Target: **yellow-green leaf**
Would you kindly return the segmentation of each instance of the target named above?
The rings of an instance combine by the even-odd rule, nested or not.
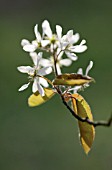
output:
[[[88,154],[88,153],[90,150],[95,137],[95,130],[94,126],[89,124],[86,122],[84,122],[78,121],[79,128],[80,134],[80,140],[83,148],[86,154]],[[82,118],[86,118],[87,117],[92,121],[93,121],[93,117],[91,111],[91,110],[88,104],[82,96],[78,94],[72,94],[72,101],[74,112]]]
[[[28,99],[28,104],[30,107],[34,107],[39,105],[49,100],[55,93],[52,89],[48,88],[44,88],[45,94],[46,95],[42,97],[39,93],[38,91],[30,96]]]
[[[91,83],[89,82],[93,81],[93,78],[86,76],[84,76],[80,74],[71,73],[73,74],[63,74],[59,75],[53,80],[53,84],[56,85],[65,85],[69,86],[82,85],[86,83]]]

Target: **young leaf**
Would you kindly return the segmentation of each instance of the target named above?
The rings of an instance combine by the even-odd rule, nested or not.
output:
[[[84,76],[80,74],[77,74],[74,73],[70,74],[63,74],[59,75],[53,80],[53,84],[56,85],[63,85],[72,86],[79,85],[83,85],[87,83],[91,83],[89,82],[93,81],[93,78],[92,78],[88,76]]]
[[[88,154],[89,150],[90,151],[93,141],[95,137],[95,130],[94,126],[89,124],[86,122],[84,122],[78,121],[79,128],[80,134],[80,140],[83,148],[86,154]],[[91,110],[88,104],[82,96],[78,94],[72,94],[72,101],[74,112],[80,116],[81,118],[85,118],[87,117],[92,121],[93,121],[93,117],[92,116]]]
[[[38,91],[30,96],[28,99],[28,104],[30,107],[34,107],[39,105],[49,100],[55,93],[52,89],[48,88],[44,88],[45,94],[46,95],[42,97],[39,93]]]

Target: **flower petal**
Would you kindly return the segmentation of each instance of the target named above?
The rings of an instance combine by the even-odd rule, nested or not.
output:
[[[42,40],[41,43],[42,47],[46,47],[49,43],[50,45],[50,40]]]
[[[38,30],[38,24],[36,24],[34,28],[35,35],[38,42],[41,42],[41,35]]]
[[[45,96],[45,93],[43,87],[38,83],[37,82],[38,90],[41,96]]]
[[[20,71],[20,72],[29,74],[31,71],[31,73],[34,72],[34,68],[33,68],[29,66],[20,66],[16,68]]]
[[[79,74],[83,75],[83,69],[81,68],[79,68],[77,72],[77,74]]]
[[[87,42],[85,41],[87,40],[83,39],[80,44],[81,45],[83,45]]]
[[[37,82],[38,82],[37,78],[34,78],[34,81],[32,87],[32,91],[34,94],[37,90],[38,92]]]
[[[68,59],[62,59],[61,61],[60,59],[60,64],[64,66],[70,66],[72,64],[72,60]]]
[[[66,35],[67,35],[67,40],[70,42],[73,35],[73,30],[69,30]]]
[[[52,38],[52,30],[51,30],[49,22],[46,20],[44,20],[42,24],[43,32],[43,33],[49,37],[50,38]]]
[[[46,67],[52,66],[52,64],[50,60],[42,58],[39,63],[40,63],[41,66]]]
[[[39,70],[38,71],[38,75],[43,76],[51,73],[52,71],[52,67],[46,67],[44,68],[43,68]]]
[[[25,84],[20,87],[18,91],[22,91],[26,89],[27,87],[28,89],[28,87],[30,83],[30,82],[26,84]]]
[[[75,46],[69,47],[69,50],[72,52],[80,53],[86,51],[87,50],[87,46],[85,45],[77,45]]]
[[[57,51],[58,61],[60,61],[64,53],[64,51]]]
[[[79,33],[77,33],[71,37],[70,44],[72,44],[77,43],[80,37]]]
[[[76,54],[66,51],[65,52],[66,54],[71,60],[75,61],[79,58],[76,56]]]
[[[58,74],[58,75],[62,74],[59,64],[57,62],[56,66]]]
[[[40,95],[43,96],[44,96],[44,89],[43,88],[39,83],[37,78],[35,78],[33,83],[32,90],[34,94],[36,91],[39,91]]]
[[[86,67],[86,71],[85,75],[87,76],[89,72],[93,66],[93,61],[90,61],[90,62],[87,68]]]
[[[21,41],[21,45],[24,47],[26,45],[30,44],[30,42],[28,40],[24,39]]]
[[[58,25],[56,25],[56,30],[57,36],[59,40],[60,41],[61,41],[62,33],[62,27]]]
[[[37,65],[37,60],[38,56],[36,52],[31,52],[30,55],[32,59],[35,66]]]
[[[34,52],[35,51],[37,47],[33,44],[28,44],[24,46],[23,45],[23,50],[27,52]]]
[[[71,92],[73,89],[73,94],[76,93],[82,89],[82,88],[81,84],[80,86],[75,86],[75,87],[70,89]]]
[[[36,52],[32,52],[31,54],[30,52],[30,55],[33,61],[34,65],[38,67],[39,62],[42,57],[42,52],[40,52],[37,54]]]
[[[45,79],[40,77],[39,79],[39,83],[43,85],[42,86],[46,87],[50,86],[49,85]]]

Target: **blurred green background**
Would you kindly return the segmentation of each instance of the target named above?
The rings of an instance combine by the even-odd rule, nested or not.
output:
[[[71,71],[68,67],[63,71],[68,72],[76,72],[78,67],[86,68],[90,60],[94,60],[94,67],[89,74],[95,78],[96,82],[92,84],[90,88],[81,93],[86,99],[91,106],[94,117],[95,120],[108,119],[112,110],[112,0],[87,0],[51,1],[43,0],[39,1],[35,0],[30,1],[26,0],[19,1],[15,0],[7,1],[9,0],[1,0],[0,3],[0,74],[0,150],[0,170],[69,170],[85,170],[89,169],[94,170],[106,170],[104,169],[112,170],[112,127],[108,128],[100,127],[96,128],[96,137],[91,151],[88,156],[86,156],[79,142],[77,124],[77,122],[65,108],[57,96],[53,97],[50,101],[36,108],[29,108],[27,104],[27,99],[31,92],[30,88],[22,93],[18,92],[18,88],[24,83],[26,82],[26,75],[20,74],[15,67],[22,65],[26,65],[31,63],[29,56],[22,49],[20,43],[23,38],[33,40],[34,38],[33,28],[36,23],[40,24],[45,19],[49,20],[54,30],[57,23],[64,27],[64,33],[70,29],[74,29],[75,32],[79,32],[82,38],[87,39],[88,49],[84,54],[79,54],[79,60],[71,66]]]

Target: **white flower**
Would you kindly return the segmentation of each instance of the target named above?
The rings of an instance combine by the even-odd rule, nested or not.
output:
[[[77,43],[80,37],[79,33],[73,34],[73,30],[69,30],[66,35],[62,36],[62,29],[61,27],[57,25],[56,27],[57,33],[58,31],[57,35],[59,42],[59,47],[58,51],[64,51],[65,53],[71,60],[76,61],[78,58],[76,54],[74,53],[79,53],[84,52],[87,48],[86,44],[85,46],[86,41],[84,40],[83,39],[79,45],[75,45],[73,44]]]
[[[25,84],[19,88],[19,91],[23,91],[24,90],[30,85],[31,81],[33,81],[32,90],[33,94],[34,93],[38,90],[41,95],[42,96],[46,95],[44,94],[44,90],[42,86],[47,87],[48,87],[48,83],[47,82],[44,78],[38,76],[44,76],[50,73],[51,73],[52,68],[51,67],[47,67],[43,68],[40,69],[40,67],[39,63],[42,57],[42,53],[40,53],[42,52],[38,53],[38,55],[31,55],[31,57],[33,61],[34,65],[33,67],[27,66],[21,66],[17,68],[20,72],[25,73],[27,73],[29,75],[30,81],[26,84]]]
[[[21,44],[23,48],[24,51],[29,52],[34,52],[37,48],[37,43],[34,42],[36,41],[32,41],[32,42],[31,44],[28,40],[24,39],[21,41]]]
[[[38,30],[38,25],[36,24],[34,28],[34,34],[35,32],[36,40],[32,42],[34,43],[32,44],[37,43],[38,45],[38,47],[45,47],[49,44],[49,40],[44,40],[44,36],[41,36],[40,32]]]
[[[58,74],[58,75],[61,74],[61,67],[64,66],[68,67],[69,66],[72,64],[72,60],[68,59],[62,59],[63,52],[61,52],[58,57],[57,59],[56,66]],[[42,65],[44,67],[51,67],[49,66],[54,67],[54,59],[52,55],[49,59],[43,59],[43,57],[40,61],[40,65]]]
[[[42,24],[43,34],[43,39],[46,39],[44,40],[46,44],[46,45],[50,45],[50,52],[52,52],[53,54],[54,50],[56,50],[58,48],[59,42],[59,36],[61,39],[61,34],[62,30],[61,26],[57,25],[56,26],[56,32],[54,35],[53,33],[50,26],[49,22],[46,20],[44,20]]]
[[[36,24],[34,28],[34,32],[35,34],[36,40],[34,40],[30,43],[28,40],[24,39],[21,41],[21,45],[23,46],[23,50],[25,50],[27,52],[34,52],[37,48],[44,47],[48,44],[45,43],[47,43],[46,40],[43,40],[41,35],[39,31],[38,30],[38,24]]]
[[[78,69],[77,74],[82,74],[80,75],[88,76],[89,78],[88,74],[91,69],[93,66],[93,61],[90,61],[89,65],[87,66],[85,74],[83,74],[83,69],[81,68]],[[84,84],[83,86],[82,85],[78,86],[76,86],[73,88],[69,89],[69,91],[73,91],[73,93],[78,93],[76,92],[82,89],[82,87],[86,88],[87,87],[89,87],[89,83]]]

